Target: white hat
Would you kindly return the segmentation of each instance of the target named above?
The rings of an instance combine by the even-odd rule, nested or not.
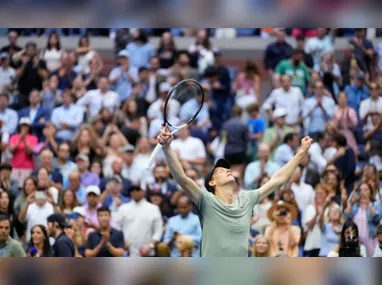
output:
[[[87,187],[86,190],[86,195],[87,195],[91,193],[96,194],[94,195],[100,196],[101,192],[99,187],[95,185],[91,185]]]
[[[86,217],[86,212],[84,208],[80,206],[75,207],[72,211],[73,213],[77,213],[83,217]]]
[[[274,119],[286,116],[287,115],[287,111],[283,108],[277,108],[273,113],[273,117]]]
[[[32,122],[30,118],[28,117],[22,117],[19,121],[19,125],[27,125],[31,126],[32,124]]]
[[[159,87],[160,94],[161,93],[170,91],[171,87],[169,83],[166,82],[162,82]]]
[[[126,50],[122,50],[118,53],[118,57],[124,57],[129,58],[129,52]]]

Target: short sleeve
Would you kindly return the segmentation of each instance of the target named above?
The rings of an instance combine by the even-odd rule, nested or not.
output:
[[[88,239],[86,245],[86,249],[94,250],[93,249],[95,248],[93,239],[95,232],[93,232],[89,234]]]
[[[284,66],[283,61],[282,61],[278,64],[277,65],[275,70],[275,74],[277,74],[282,75],[284,71],[283,64]]]
[[[260,195],[260,191],[258,190],[251,190],[244,192],[244,194],[247,198],[250,204],[251,209],[253,209],[256,204],[258,203]]]
[[[206,190],[202,189],[201,189],[198,201],[194,201],[195,204],[199,214],[204,214],[205,207],[210,203],[211,199],[211,195],[214,195]]]
[[[13,135],[15,136],[11,136],[9,143],[10,146],[14,145],[14,143],[15,145],[19,137],[19,135]]]

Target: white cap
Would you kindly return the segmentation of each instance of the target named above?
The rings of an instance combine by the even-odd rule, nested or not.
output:
[[[30,118],[28,117],[22,117],[19,121],[19,125],[23,125],[23,124],[31,126],[32,124],[32,122]]]
[[[84,208],[80,206],[75,207],[72,211],[73,213],[77,213],[83,217],[86,217],[86,212]]]
[[[273,113],[273,117],[274,119],[286,116],[287,115],[287,111],[283,108],[277,108]]]
[[[124,57],[129,58],[129,52],[126,50],[122,50],[118,53],[118,57]]]
[[[170,91],[171,87],[169,83],[165,82],[164,82],[160,84],[159,89],[160,93],[166,92]]]
[[[99,187],[95,185],[91,185],[87,187],[86,190],[86,195],[87,195],[91,193],[96,194],[94,195],[100,196],[101,192]]]

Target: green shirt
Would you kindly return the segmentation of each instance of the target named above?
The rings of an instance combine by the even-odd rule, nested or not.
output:
[[[270,143],[276,138],[277,134],[277,132],[276,127],[270,127],[272,128],[267,128],[264,133],[263,140],[261,140],[265,143]],[[276,145],[275,146],[272,151],[271,154],[270,158],[272,161],[274,154],[274,153],[278,146],[283,142],[285,135],[294,131],[293,128],[286,126],[284,126],[280,140],[280,143]]]
[[[291,78],[291,85],[295,87],[299,87],[301,90],[303,94],[305,94],[306,88],[307,83],[310,81],[310,76],[306,66],[305,63],[301,62],[297,67],[297,68],[292,65],[290,60],[288,59],[284,59],[286,60],[283,60],[276,66],[275,73],[281,75],[289,75]]]
[[[253,207],[255,206],[258,201],[260,195],[258,190],[252,190],[239,194],[234,204],[224,204],[213,194],[203,189],[201,192],[199,200],[196,204],[197,211],[201,224],[203,234],[200,249],[202,257],[248,257],[248,240]]]
[[[15,240],[10,237],[8,237],[8,239],[4,245],[4,246],[0,248],[0,257],[24,257],[27,255],[26,254],[22,246],[19,242]]]

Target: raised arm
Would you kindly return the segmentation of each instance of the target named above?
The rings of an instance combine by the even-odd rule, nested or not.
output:
[[[301,140],[301,148],[299,152],[283,167],[276,172],[268,182],[259,189],[260,193],[260,201],[266,197],[288,181],[292,175],[294,171],[308,152],[311,145],[313,141],[310,137],[306,137]]]
[[[185,173],[181,164],[177,158],[174,152],[170,149],[170,144],[172,140],[172,136],[168,129],[164,127],[158,136],[158,142],[163,145],[163,151],[170,171],[173,177],[185,192],[188,197],[195,203],[197,203],[200,197],[200,189],[198,185],[194,181],[187,177]]]

